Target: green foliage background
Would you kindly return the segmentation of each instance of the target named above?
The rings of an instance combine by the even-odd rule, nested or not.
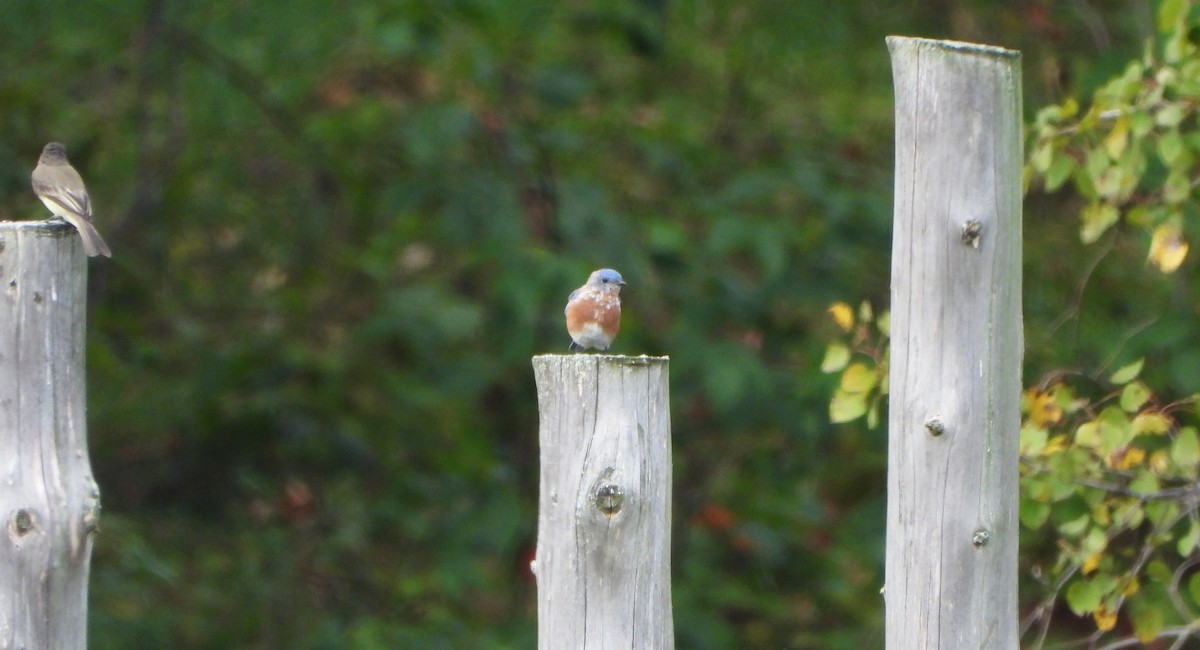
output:
[[[62,139],[87,181],[115,259],[92,261],[88,362],[91,450],[105,505],[91,584],[90,642],[97,648],[516,648],[534,645],[534,586],[527,567],[534,543],[537,481],[536,404],[528,358],[567,347],[560,305],[593,267],[613,266],[629,281],[619,353],[671,355],[675,461],[674,596],[679,648],[856,648],[880,646],[885,433],[827,423],[832,379],[818,370],[831,325],[823,310],[837,298],[887,299],[891,175],[891,77],[883,36],[893,33],[974,40],[1023,50],[1029,111],[1069,93],[1084,94],[1121,69],[1153,31],[1152,3],[1027,1],[769,2],[410,0],[372,3],[5,0],[0,18],[0,219],[43,218],[27,178],[44,141]],[[1110,355],[1154,357],[1144,374],[1182,393],[1200,388],[1200,356],[1188,268],[1166,282],[1142,265],[1144,245],[1115,240],[1102,256],[1078,242],[1077,204],[1056,194],[1027,206],[1027,314],[1030,375],[1071,363],[1100,368]]]

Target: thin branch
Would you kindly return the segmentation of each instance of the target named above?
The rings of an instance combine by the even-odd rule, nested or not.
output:
[[[1175,648],[1182,648],[1181,644],[1193,635],[1200,631],[1200,619],[1187,625],[1164,629],[1160,631],[1157,638],[1177,638],[1176,642],[1170,647]],[[1142,641],[1135,636],[1131,636],[1098,648],[1097,650],[1119,650],[1123,648],[1145,647]]]
[[[1058,591],[1056,589],[1049,597],[1035,607],[1022,623],[1019,633],[1019,637],[1023,637],[1034,623],[1040,622],[1039,631],[1035,642],[1030,646],[1030,650],[1040,650],[1044,643],[1048,632],[1054,606],[1057,600]]]
[[[1194,395],[1188,397],[1182,398],[1169,403],[1161,407],[1162,412],[1170,412],[1178,408],[1200,401],[1200,396]]]
[[[1066,310],[1046,328],[1046,338],[1053,336],[1057,329],[1079,314],[1084,294],[1092,276],[1101,261],[1111,252],[1115,245],[1116,236],[1114,228],[1107,237],[1102,247],[1085,268],[1079,280],[1074,297]]]
[[[1099,636],[1104,633],[1098,630],[1082,638],[1055,644],[1049,647],[1049,650],[1062,650],[1084,646],[1090,648],[1094,648],[1096,642]]]
[[[1147,501],[1166,500],[1182,500],[1187,498],[1200,496],[1200,483],[1176,488],[1170,488],[1148,493],[1138,492],[1122,486],[1089,479],[1078,479],[1074,482],[1084,486],[1102,490],[1113,494],[1140,499]]]
[[[1147,328],[1154,324],[1158,320],[1159,316],[1150,316],[1127,331],[1119,340],[1116,347],[1110,355],[1097,369],[1094,376],[1098,378],[1111,363],[1117,358],[1124,347],[1130,340]]]
[[[1174,572],[1170,583],[1167,592],[1177,612],[1184,620],[1196,620],[1197,617],[1180,595],[1179,589],[1183,576],[1186,571],[1200,563],[1200,555],[1193,555],[1179,566]]]
[[[1061,574],[1055,582],[1050,595],[1040,604],[1031,613],[1022,624],[1020,635],[1024,634],[1037,619],[1044,614],[1043,625],[1036,643],[1032,648],[1037,649],[1041,648],[1047,634],[1052,611],[1060,592],[1065,585],[1081,568],[1081,564],[1075,563]]]

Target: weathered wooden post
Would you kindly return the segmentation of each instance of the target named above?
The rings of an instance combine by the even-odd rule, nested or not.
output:
[[[0,546],[0,648],[74,650],[86,649],[88,580],[93,537],[99,514],[99,493],[91,472],[86,439],[84,349],[87,266],[78,234],[69,225],[44,222],[0,222],[0,455],[0,512],[4,532]]]
[[[539,402],[541,463],[537,551],[533,566],[538,586],[538,647],[542,650],[670,649],[674,646],[670,575],[671,461],[668,377],[668,358],[577,354],[536,356],[533,360]]]
[[[1022,134],[1020,53],[995,47],[889,36],[896,96],[894,243],[893,248],[886,578],[886,648],[913,649],[1017,648],[1018,434],[1022,350],[1021,269]]]

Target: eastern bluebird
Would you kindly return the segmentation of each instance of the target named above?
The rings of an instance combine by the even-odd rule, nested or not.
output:
[[[600,269],[592,273],[585,284],[571,293],[564,311],[568,332],[573,340],[569,349],[573,351],[585,350],[591,347],[601,350],[608,350],[619,330],[621,312],[620,301],[620,288],[626,284],[618,272],[611,269]]]

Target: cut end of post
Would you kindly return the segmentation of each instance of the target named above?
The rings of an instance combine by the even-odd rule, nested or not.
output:
[[[570,354],[550,354],[536,355],[533,359],[535,363],[539,360],[566,359],[588,359],[610,363],[633,366],[646,366],[669,363],[670,357],[666,356],[655,357],[644,355],[634,356],[601,354],[574,353]]]
[[[45,219],[43,220],[28,220],[10,221],[0,220],[0,233],[18,232],[22,231],[29,232],[39,232],[50,233],[59,236],[65,235],[69,233],[73,234],[74,227],[60,219]]]
[[[895,51],[898,47],[909,46],[922,46],[991,58],[1009,59],[1020,58],[1021,54],[1020,50],[1013,50],[996,46],[971,43],[958,41],[892,35],[885,38],[890,50]]]
[[[0,221],[0,253],[16,251],[12,246],[19,238],[23,238],[27,241],[42,239],[56,240],[71,237],[78,239],[75,228],[65,221],[56,219],[41,220]]]

